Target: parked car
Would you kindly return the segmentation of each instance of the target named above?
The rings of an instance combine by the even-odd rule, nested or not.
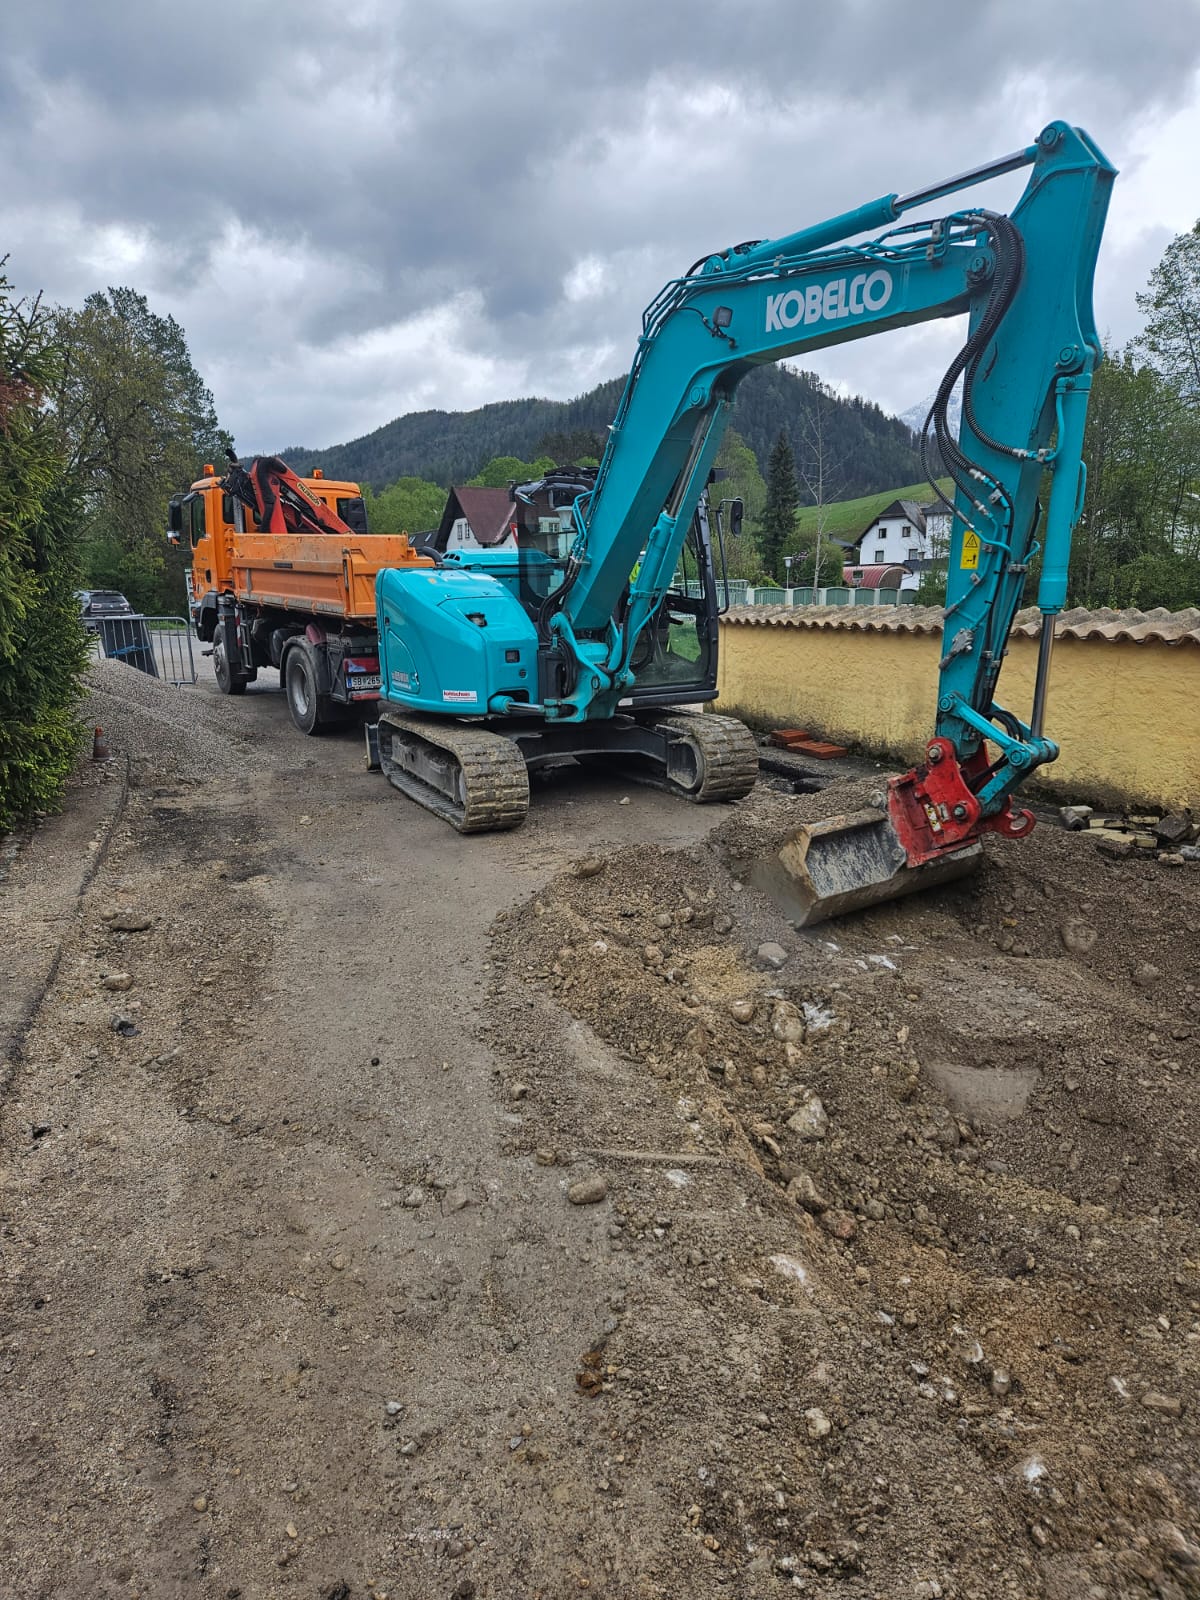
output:
[[[134,609],[124,595],[117,591],[102,589],[78,591],[83,621],[90,631],[96,631],[102,619],[136,616]]]

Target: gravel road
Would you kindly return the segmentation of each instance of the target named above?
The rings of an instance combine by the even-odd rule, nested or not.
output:
[[[590,1594],[633,1600],[720,1595],[1087,1600],[1200,1594],[1196,1028],[1200,869],[1100,861],[1082,837],[1041,830],[1028,845],[992,847],[980,882],[800,935],[749,885],[748,863],[790,824],[838,799],[760,789],[741,806],[699,809],[586,772],[538,784],[526,827],[464,841],[364,770],[355,734],[303,740],[272,681],[225,702],[210,679],[182,692],[102,668],[86,714],[109,729],[129,792],[81,899],[50,895],[54,851],[87,855],[93,824],[47,831],[19,851],[5,894],[13,941],[26,921],[59,962],[0,1097],[4,1200],[0,1288],[0,1599],[520,1600]]]

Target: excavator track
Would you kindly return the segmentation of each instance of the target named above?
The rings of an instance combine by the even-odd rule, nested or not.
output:
[[[758,751],[750,730],[738,719],[709,713],[697,714],[682,713],[655,719],[654,726],[683,736],[693,755],[694,772],[682,769],[674,759],[663,776],[649,781],[674,793],[681,793],[694,803],[728,802],[743,798],[752,790],[759,773]]]
[[[512,829],[523,822],[529,809],[529,779],[525,760],[517,747],[505,736],[465,724],[435,722],[384,712],[378,720],[379,765],[394,787],[465,834]]]

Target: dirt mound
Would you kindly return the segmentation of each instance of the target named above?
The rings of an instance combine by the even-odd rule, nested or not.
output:
[[[1089,839],[1044,825],[1026,842],[988,841],[986,865],[974,881],[799,934],[749,885],[748,866],[799,821],[862,805],[873,786],[854,783],[794,797],[759,789],[703,847],[682,853],[635,847],[563,877],[496,928],[495,1032],[519,1067],[529,1143],[542,1161],[589,1165],[608,1175],[614,1204],[612,1246],[650,1269],[605,1345],[596,1394],[621,1452],[626,1501],[651,1480],[677,1499],[683,1535],[646,1556],[646,1593],[754,1593],[1091,1596],[1200,1594],[1200,1532],[1195,1473],[1200,1454],[1200,1085],[1198,1081],[1200,869],[1102,859]]]
[[[212,774],[239,771],[262,760],[247,733],[246,721],[240,702],[221,699],[186,686],[176,687],[118,662],[100,658],[89,666],[85,679],[86,694],[79,711],[85,724],[102,727],[113,752],[127,755],[150,775],[202,779]]]

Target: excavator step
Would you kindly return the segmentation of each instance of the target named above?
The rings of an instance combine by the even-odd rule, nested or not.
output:
[[[519,749],[505,736],[468,724],[404,716],[389,711],[381,714],[376,732],[379,766],[395,788],[464,833],[508,830],[524,821],[529,805],[529,783],[527,766]]]

